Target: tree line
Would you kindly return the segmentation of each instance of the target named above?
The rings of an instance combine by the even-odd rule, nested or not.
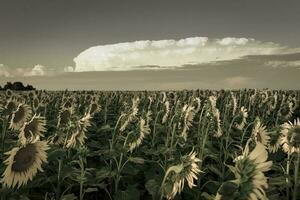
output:
[[[35,90],[35,88],[31,85],[27,84],[27,86],[23,86],[25,85],[21,82],[16,82],[10,83],[12,82],[8,82],[3,86],[4,87],[0,86],[0,90],[8,90],[23,91]]]

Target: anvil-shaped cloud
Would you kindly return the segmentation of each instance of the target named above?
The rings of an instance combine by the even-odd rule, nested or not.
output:
[[[210,39],[206,37],[192,37],[190,38],[175,40],[165,40],[151,41],[149,40],[103,45],[92,47],[84,51],[74,58],[76,72],[91,71],[126,71],[131,70],[144,69],[148,66],[153,66],[147,68],[149,69],[172,68],[181,67],[187,64],[198,64],[207,63],[237,59],[244,56],[255,55],[266,55],[291,53],[299,51],[299,49],[293,49],[271,42],[263,42],[250,38],[239,38],[229,37],[221,39]]]

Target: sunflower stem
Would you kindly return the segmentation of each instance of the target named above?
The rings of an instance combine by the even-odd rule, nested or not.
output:
[[[57,181],[56,194],[56,198],[57,200],[60,199],[60,186],[61,172],[62,164],[62,160],[63,159],[59,158],[58,163],[58,170]]]
[[[299,182],[298,184],[298,176],[299,168],[300,158],[300,154],[298,151],[297,156],[297,160],[295,166],[294,181],[293,197],[293,200],[296,200],[297,196],[297,191],[299,190],[297,190]]]
[[[290,199],[290,187],[289,189],[290,180],[289,174],[290,168],[290,152],[288,152],[288,157],[286,169],[286,176],[287,174],[286,181],[287,199],[288,200]]]
[[[1,140],[2,138],[1,143],[2,141],[1,145],[1,149],[4,151],[4,147],[5,141],[6,132],[8,120],[6,117],[3,121],[2,134],[2,136]]]
[[[158,118],[162,111],[159,111],[156,116],[155,119],[153,127],[153,135],[152,133],[153,137],[152,135],[151,147],[153,148],[154,147],[156,132],[156,126],[158,119]]]
[[[80,177],[80,200],[83,200],[84,194],[83,189],[84,181],[85,173],[84,162],[82,156],[79,157],[80,163],[80,168],[81,172]]]

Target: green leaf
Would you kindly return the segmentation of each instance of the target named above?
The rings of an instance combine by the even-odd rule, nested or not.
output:
[[[77,198],[73,193],[72,194],[68,194],[63,196],[62,199],[63,200],[76,200]]]
[[[84,191],[87,193],[93,192],[97,192],[99,190],[96,188],[88,188]]]

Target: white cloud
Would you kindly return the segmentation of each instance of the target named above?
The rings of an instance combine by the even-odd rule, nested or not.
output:
[[[300,67],[300,60],[296,60],[298,61],[269,61],[265,63],[267,67],[268,66],[276,68],[294,67]]]
[[[72,66],[68,66],[64,68],[64,72],[74,72],[74,67]]]
[[[251,38],[237,38],[229,37],[221,39],[210,39],[206,37],[195,37],[177,40],[166,40],[150,41],[148,40],[97,46],[87,49],[74,58],[76,72],[87,71],[105,71],[128,70],[132,70],[139,69],[140,66],[150,66],[171,67],[181,67],[186,64],[193,63],[208,63],[223,60],[230,60],[239,58],[243,56],[252,55],[264,55],[288,53],[294,52],[296,49],[291,49],[272,42],[261,42]],[[140,69],[145,69],[141,67]]]
[[[38,65],[40,64],[36,65],[29,71],[25,73],[24,72],[24,76],[44,76],[46,75],[45,71],[46,67],[42,65]]]
[[[63,72],[61,69],[57,68],[51,68],[38,64],[33,67],[9,67],[5,65],[1,64],[0,65],[0,77],[7,77],[5,78],[14,77],[22,77],[41,76],[50,76],[58,74]]]
[[[10,77],[11,76],[7,68],[5,68],[7,67],[2,64],[0,64],[0,77]]]

